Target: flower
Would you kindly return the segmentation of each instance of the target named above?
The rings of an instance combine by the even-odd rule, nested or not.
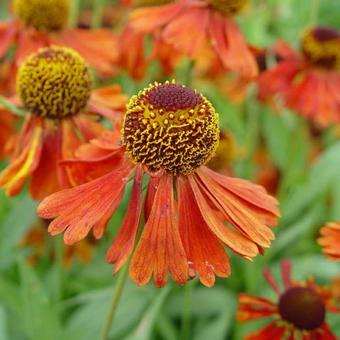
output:
[[[336,336],[331,331],[326,321],[327,312],[334,312],[339,313],[340,309],[335,308],[334,301],[335,296],[332,293],[332,287],[318,287],[313,279],[300,282],[291,281],[291,264],[288,260],[281,263],[281,272],[284,289],[280,290],[271,273],[267,268],[264,272],[265,279],[278,296],[277,302],[273,302],[265,298],[249,295],[245,293],[241,293],[239,297],[239,308],[237,314],[237,319],[242,322],[266,318],[271,318],[272,320],[268,325],[256,332],[247,336],[246,339],[251,340],[257,340],[269,339],[273,340],[290,339],[303,339],[307,340],[318,339],[323,339],[336,340]]]
[[[230,275],[230,264],[224,245],[247,260],[263,252],[263,248],[269,247],[274,236],[269,226],[274,226],[279,215],[276,199],[266,194],[264,189],[245,180],[220,175],[204,166],[213,155],[218,145],[219,133],[218,115],[209,101],[196,91],[174,82],[166,82],[162,84],[156,83],[141,91],[130,99],[123,121],[121,132],[122,145],[117,147],[107,135],[97,138],[84,146],[87,151],[87,158],[78,160],[77,165],[84,164],[84,172],[78,171],[78,178],[84,177],[84,184],[55,193],[44,199],[38,208],[38,213],[42,218],[51,219],[55,218],[49,226],[49,232],[53,235],[64,232],[65,244],[73,244],[82,239],[92,230],[97,239],[103,235],[107,223],[121,201],[128,181],[133,177],[133,188],[122,226],[107,253],[107,262],[114,264],[113,273],[117,272],[133,252],[129,268],[130,277],[139,285],[146,284],[152,276],[157,287],[165,286],[169,273],[178,284],[183,284],[190,278],[197,276],[204,285],[211,286],[215,283],[215,276],[226,277]],[[142,186],[144,175],[148,176],[147,194],[144,203],[144,216],[145,224],[140,239],[136,241],[143,209]],[[115,158],[115,163],[107,164],[108,160]],[[87,182],[89,174],[94,180]],[[72,161],[69,170],[73,167]]]
[[[340,87],[340,32],[327,27],[315,27],[305,31],[301,41],[301,52],[295,52],[285,45],[285,53],[277,65],[261,74],[259,81],[259,97],[263,100],[270,100],[277,95],[283,100],[285,105],[295,110],[303,116],[313,120],[324,127],[334,123],[340,123],[340,99],[338,95]]]
[[[131,12],[130,17],[130,24],[136,29],[145,33],[153,33],[156,29],[160,29],[164,41],[172,45],[182,53],[193,59],[199,58],[201,50],[208,44],[209,48],[216,54],[226,69],[238,73],[242,78],[251,79],[257,75],[257,67],[256,62],[244,38],[237,25],[233,20],[233,17],[241,12],[248,5],[248,0],[233,0],[229,1],[213,0],[178,0],[176,1],[160,1],[153,1],[154,6],[138,8]],[[195,35],[195,39],[191,38]]]
[[[87,65],[82,57],[72,49],[59,47],[42,48],[27,58],[20,67],[17,77],[17,92],[22,102],[27,115],[23,126],[17,138],[15,150],[9,165],[0,175],[0,185],[6,192],[10,196],[17,194],[22,188],[26,180],[31,176],[30,187],[30,193],[34,199],[39,199],[61,188],[67,187],[76,182],[71,173],[58,165],[60,161],[72,157],[75,150],[81,143],[95,137],[104,131],[103,127],[86,113],[86,106],[88,106],[88,112],[102,115],[110,118],[116,115],[117,110],[123,110],[125,102],[116,87],[110,87],[105,90],[94,91],[91,96],[92,79]]]
[[[321,236],[318,240],[318,242],[323,248],[324,253],[331,259],[333,260],[340,261],[340,222],[331,222],[333,223],[328,223],[323,227],[321,228],[320,232]]]
[[[94,67],[100,75],[108,76],[113,74],[113,66],[118,57],[118,50],[116,46],[116,39],[110,30],[105,29],[91,30],[72,28],[67,27],[71,4],[71,0],[13,0],[13,6],[14,18],[6,22],[0,22],[0,58],[4,56],[12,46],[12,44],[16,44],[16,48],[13,60],[13,68],[18,67],[23,60],[30,54],[39,48],[54,45],[66,46],[74,49],[80,53],[90,65]]]
[[[15,133],[15,116],[12,115],[8,110],[4,108],[0,105],[0,159],[2,159],[10,153],[13,146],[13,137]]]

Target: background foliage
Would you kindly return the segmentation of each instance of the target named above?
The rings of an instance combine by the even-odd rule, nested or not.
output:
[[[244,291],[268,296],[272,294],[265,285],[261,272],[268,265],[277,275],[279,262],[287,257],[292,260],[294,277],[303,279],[312,274],[322,284],[339,273],[339,265],[326,260],[315,241],[320,228],[325,222],[340,219],[340,143],[333,128],[316,137],[311,135],[308,123],[286,110],[279,114],[273,112],[256,101],[254,91],[250,91],[247,101],[241,105],[231,104],[216,87],[198,88],[209,97],[220,113],[222,126],[235,137],[238,149],[242,151],[242,157],[236,157],[233,166],[238,176],[253,179],[258,169],[254,157],[259,146],[264,143],[272,160],[280,171],[279,197],[281,204],[282,218],[276,232],[277,239],[263,257],[258,257],[252,262],[247,262],[231,255],[233,274],[228,280],[218,280],[214,288],[208,289],[193,281],[183,288],[171,284],[159,291],[151,285],[140,288],[129,282],[124,292],[110,335],[112,339],[144,340],[155,339],[175,340],[180,338],[197,340],[212,339],[241,339],[242,335],[259,326],[255,323],[241,324],[235,322],[238,292]],[[126,204],[122,206],[113,218],[104,239],[92,246],[92,258],[86,265],[75,258],[70,266],[64,267],[63,260],[64,247],[60,238],[46,237],[40,256],[33,266],[27,260],[36,251],[34,246],[23,246],[23,239],[28,230],[36,223],[35,205],[25,193],[10,200],[0,193],[0,339],[69,340],[89,340],[98,339],[108,310],[116,278],[111,276],[111,268],[105,261],[105,252],[116,232],[125,210]],[[310,0],[254,0],[255,5],[239,21],[243,31],[251,42],[262,47],[271,44],[279,38],[284,38],[297,47],[300,33],[311,21],[313,8]],[[340,0],[322,0],[318,23],[340,28]],[[152,79],[152,68],[145,83],[136,84],[124,74],[111,81],[121,84],[125,92],[132,94]],[[0,18],[8,17],[6,1],[0,0]],[[336,334],[340,335],[340,320],[335,318],[330,322]],[[316,147],[322,151],[312,163],[309,157]],[[95,5],[96,1],[89,1],[86,5]],[[179,70],[178,78],[184,77]],[[83,7],[85,2],[79,1]]]

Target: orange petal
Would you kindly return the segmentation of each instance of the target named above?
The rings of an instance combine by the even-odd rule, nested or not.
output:
[[[108,210],[112,210],[112,206],[117,207],[122,198],[126,183],[132,170],[132,165],[123,163],[119,169],[97,179],[74,188],[62,190],[49,196],[42,201],[38,208],[38,212],[39,216],[46,219],[50,219],[59,216],[49,225],[49,232],[53,235],[58,234],[66,230],[64,240],[66,244],[72,244],[85,237],[93,226],[99,223]]]
[[[140,240],[134,253],[129,269],[130,277],[139,285],[145,285],[150,279],[153,272],[154,274],[154,282],[157,287],[163,287],[167,281],[168,271],[176,283],[183,284],[188,280],[188,265],[185,252],[180,237],[178,227],[178,218],[174,200],[173,183],[172,175],[164,174],[160,179],[152,208]]]
[[[33,199],[41,199],[56,191],[60,190],[60,186],[58,178],[58,163],[60,156],[60,134],[54,128],[48,127],[45,123],[44,135],[42,139],[42,147],[40,159],[39,163],[37,167],[32,174],[29,190]]]
[[[197,173],[200,179],[199,183],[205,193],[222,213],[227,221],[236,228],[239,232],[244,234],[251,240],[262,247],[269,247],[271,242],[274,238],[274,235],[270,228],[267,227],[254,211],[235,196],[232,195],[226,190],[213,181],[210,177],[198,171]]]
[[[338,222],[336,223],[329,223],[320,230],[321,237],[318,239],[318,243],[322,246],[323,246],[323,251],[330,259],[340,261],[340,223]]]
[[[230,265],[228,256],[216,236],[212,234],[209,228],[205,222],[198,207],[189,183],[187,179],[181,177],[177,180],[179,215],[179,228],[181,237],[191,269],[199,276],[201,283],[209,287],[213,286],[215,282],[215,272],[217,276],[226,277],[230,276]]]
[[[242,293],[241,293],[239,297],[239,305],[237,315],[237,320],[241,322],[263,318],[274,315],[277,311],[277,307],[274,303],[267,299]]]
[[[13,21],[9,21],[11,22],[4,22],[0,23],[0,58],[2,58],[8,51],[12,43],[14,43],[18,28],[15,22]]]
[[[108,262],[114,265],[113,269],[113,273],[116,273],[124,264],[127,260],[131,253],[134,245],[139,223],[142,207],[142,184],[143,172],[140,167],[137,167],[132,193],[128,207],[122,224],[117,235],[107,253],[106,257]]]
[[[240,233],[232,230],[227,227],[211,207],[210,207],[197,184],[195,177],[189,176],[190,184],[195,197],[196,202],[206,223],[209,227],[213,234],[217,236],[226,246],[236,253],[248,259],[249,259],[257,255],[259,251],[255,243]]]
[[[172,45],[177,49],[191,58],[197,55],[202,47],[206,37],[206,33],[209,20],[209,9],[205,8],[192,8],[192,9],[184,11],[169,23],[165,29],[162,36],[166,42]]]
[[[22,147],[15,156],[8,166],[0,175],[0,186],[6,191],[7,195],[12,196],[20,192],[26,180],[33,172],[37,167],[40,161],[42,146],[43,128],[41,119],[30,118],[29,121],[26,125],[28,129],[27,134],[22,134],[18,143]],[[27,140],[27,144],[23,143]]]
[[[255,59],[247,45],[245,40],[236,23],[218,13],[213,13],[210,23],[210,34],[213,45],[222,62],[227,69],[237,72],[244,78],[251,79],[256,77],[258,72],[256,60]]]
[[[132,27],[139,31],[147,33],[151,33],[161,26],[165,25],[178,15],[184,8],[182,4],[179,2],[160,6],[149,7],[137,9],[132,11],[129,16],[129,21]]]
[[[245,337],[246,340],[282,340],[286,332],[286,327],[281,327],[274,321],[265,327],[261,329],[257,332],[251,334]]]

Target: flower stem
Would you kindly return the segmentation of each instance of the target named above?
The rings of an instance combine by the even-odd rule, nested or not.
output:
[[[183,310],[181,324],[180,339],[182,340],[186,340],[190,339],[190,320],[192,305],[192,293],[195,282],[193,279],[192,281],[188,282],[184,288],[184,295]]]
[[[126,282],[128,271],[128,264],[126,264],[120,271],[118,275],[117,281],[114,290],[111,305],[106,319],[104,325],[102,333],[101,340],[108,340],[110,329],[111,331],[112,322],[119,303]]]
[[[73,0],[71,3],[71,9],[70,22],[70,26],[74,28],[75,27],[77,27],[78,22],[79,12],[80,0]]]
[[[92,28],[96,29],[101,27],[102,18],[105,5],[104,7],[104,4],[105,0],[95,0],[94,3],[94,5],[92,17]]]
[[[315,26],[317,24],[318,20],[319,13],[320,9],[320,0],[313,0],[311,4],[310,20],[310,24],[311,26]]]

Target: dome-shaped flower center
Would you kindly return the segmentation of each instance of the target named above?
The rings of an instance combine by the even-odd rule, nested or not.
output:
[[[122,137],[127,150],[134,162],[144,164],[151,172],[163,169],[175,175],[180,174],[188,174],[208,161],[214,153],[218,145],[219,135],[218,115],[208,100],[202,95],[191,89],[179,84],[166,82],[167,83],[151,85],[131,98],[128,104],[123,126]]]
[[[313,290],[309,288],[299,287],[295,287],[289,289],[281,295],[279,303],[279,313],[284,320],[292,324],[297,328],[303,330],[312,330],[321,326],[325,319],[325,306],[321,297]]]
[[[30,26],[42,31],[52,31],[61,30],[67,23],[69,17],[70,9],[70,0],[14,0],[14,13],[26,26]]]
[[[17,92],[21,99],[26,109],[30,112],[38,116],[58,119],[75,114],[84,109],[90,96],[92,80],[89,70],[85,62],[79,54],[71,49],[59,47],[42,48],[27,58],[20,67],[17,76]]]
[[[248,0],[209,0],[208,2],[213,8],[227,16],[233,16],[239,14],[244,8],[248,3]]]
[[[333,69],[340,70],[340,32],[333,29],[328,28],[324,27],[321,27],[308,30],[304,33],[301,43],[303,52],[307,60],[314,65],[327,69]]]

